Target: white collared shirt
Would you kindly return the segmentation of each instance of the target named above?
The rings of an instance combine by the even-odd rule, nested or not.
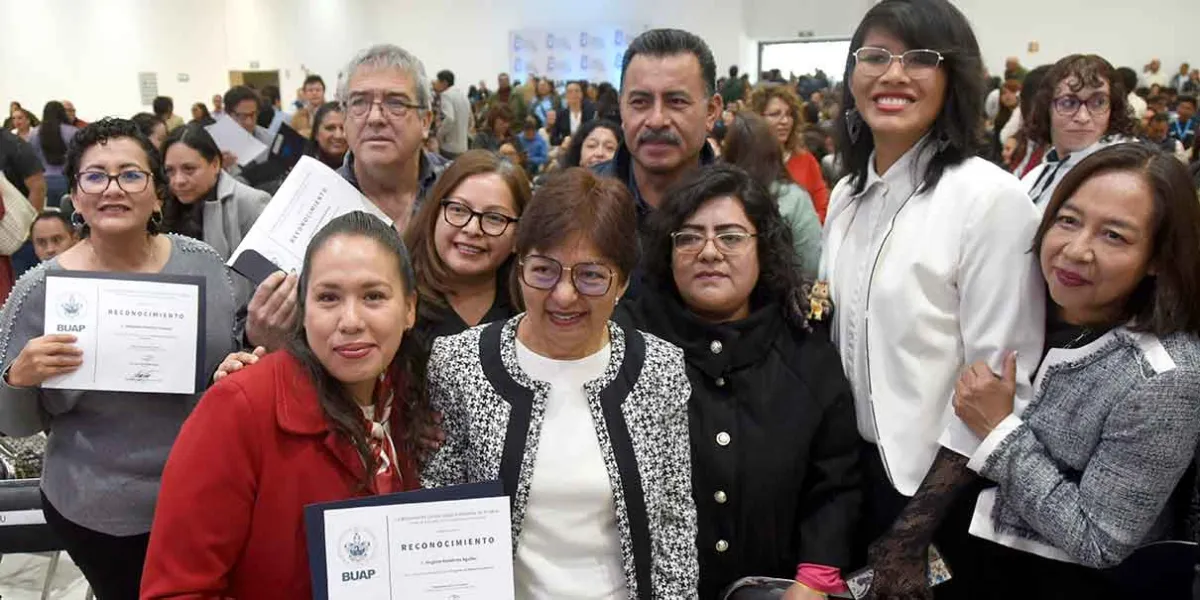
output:
[[[863,193],[855,195],[848,176],[834,188],[825,229],[821,274],[829,283],[835,318],[834,336],[855,396],[861,436],[877,444],[894,487],[905,496],[915,493],[941,445],[969,457],[980,441],[952,412],[953,388],[964,366],[983,360],[999,373],[1007,351],[1019,351],[1017,404],[1020,409],[1031,399],[1030,377],[1041,354],[1044,332],[1044,282],[1029,249],[1040,218],[1016,178],[982,159],[972,158],[947,169],[934,189],[920,189],[931,151],[919,143],[882,176],[869,172]]]

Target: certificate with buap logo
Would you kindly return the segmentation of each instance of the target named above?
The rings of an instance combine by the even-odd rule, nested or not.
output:
[[[193,394],[202,389],[205,375],[200,372],[204,353],[205,279],[200,276],[153,274],[122,274],[74,271],[55,271],[46,273],[46,301],[44,315],[44,334],[73,334],[82,353],[82,365],[73,372],[51,378],[42,384],[43,388],[174,394]]]
[[[509,501],[499,483],[485,483],[386,495],[308,506],[305,517],[315,600],[513,600],[513,550]]]

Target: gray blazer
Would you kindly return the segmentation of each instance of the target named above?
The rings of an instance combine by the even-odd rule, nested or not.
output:
[[[679,600],[697,597],[698,574],[696,510],[692,494],[688,407],[691,391],[681,350],[657,338],[610,322],[611,358],[605,374],[584,386],[613,493],[613,500],[629,598],[633,600]],[[530,378],[517,364],[515,338],[519,317],[474,328],[458,335],[436,338],[429,364],[428,384],[431,403],[442,414],[446,441],[422,472],[423,486],[430,488],[500,479],[512,505],[512,528],[515,553],[527,505],[550,386]]]
[[[1067,555],[1060,558],[1098,569],[1118,564],[1141,545],[1162,539],[1172,525],[1164,507],[1193,457],[1200,434],[1200,339],[1193,335],[1177,334],[1163,338],[1118,328],[1090,344],[1074,350],[1051,349],[1035,379],[1036,396],[1019,418],[1009,416],[983,443],[969,465],[1000,486],[991,514],[991,528],[1012,546],[1050,557],[1056,548]]]
[[[224,260],[228,260],[271,199],[270,195],[240,182],[230,175],[222,171],[219,176],[216,186],[216,201],[205,201],[203,213],[204,233],[203,241],[213,248]]]

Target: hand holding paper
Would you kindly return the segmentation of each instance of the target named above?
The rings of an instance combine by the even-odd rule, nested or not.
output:
[[[255,160],[268,151],[268,147],[236,123],[233,119],[226,117],[218,117],[214,123],[205,127],[219,147],[223,152],[228,152],[236,156],[238,165],[245,165]]]

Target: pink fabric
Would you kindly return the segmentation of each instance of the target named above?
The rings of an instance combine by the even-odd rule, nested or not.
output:
[[[841,576],[839,569],[829,566],[806,563],[802,563],[798,567],[795,579],[800,583],[814,590],[828,594],[841,593],[849,590]]]

